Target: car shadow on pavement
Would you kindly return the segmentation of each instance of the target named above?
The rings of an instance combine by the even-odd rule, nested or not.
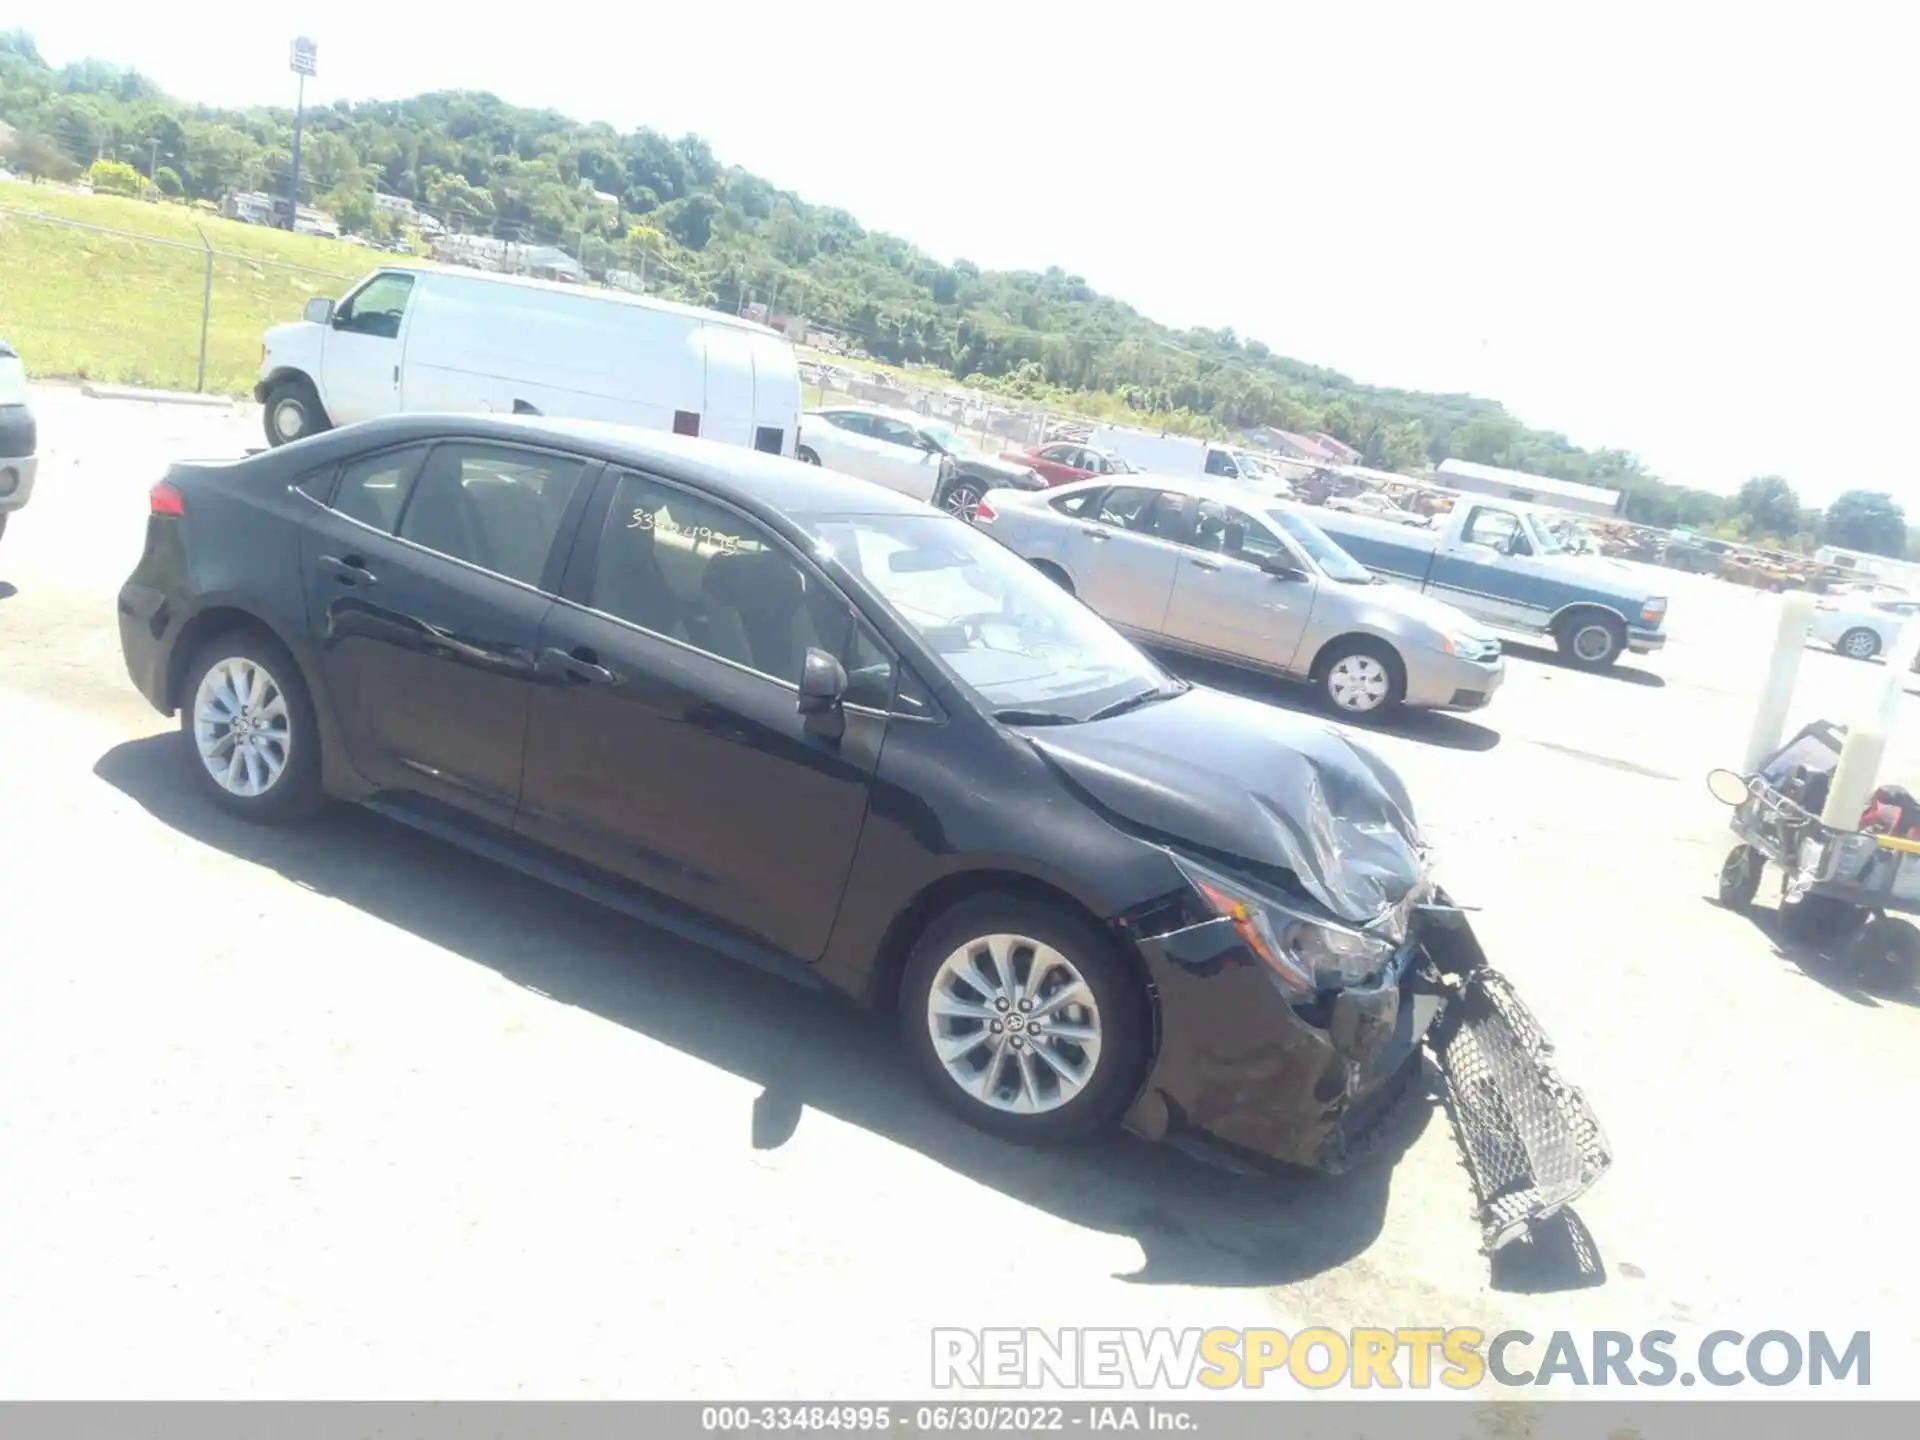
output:
[[[10,582],[0,580],[0,600],[8,599],[18,594],[17,587]]]
[[[952,1118],[922,1091],[885,1018],[783,981],[355,807],[337,805],[304,825],[278,830],[238,822],[215,809],[192,786],[179,761],[176,736],[163,734],[118,745],[97,761],[93,772],[172,830],[231,856],[269,868],[301,887],[344,903],[557,1002],[581,1008],[763,1087],[761,1095],[738,1118],[741,1144],[776,1150],[804,1129],[806,1110],[818,1110],[913,1150],[954,1172],[1078,1225],[1134,1239],[1145,1258],[1124,1280],[1151,1285],[1272,1286],[1303,1280],[1354,1260],[1381,1233],[1392,1167],[1424,1130],[1435,1105],[1406,1105],[1379,1137],[1375,1152],[1342,1178],[1301,1171],[1255,1177],[1217,1168],[1170,1146],[1154,1145],[1117,1133],[1068,1150],[1039,1154],[989,1137]],[[1470,1214],[1474,1197],[1462,1173],[1459,1203]]]
[[[1319,704],[1315,692],[1307,686],[1199,658],[1155,650],[1155,656],[1174,673],[1197,684],[1316,718],[1380,731],[1420,743],[1458,750],[1484,752],[1501,744],[1501,733],[1453,714],[1424,710],[1401,710],[1389,720],[1373,724],[1356,718],[1332,716]]]
[[[1833,940],[1804,939],[1793,935],[1782,925],[1779,909],[1766,905],[1756,905],[1740,912],[1771,945],[1774,956],[1795,966],[1803,975],[1864,1009],[1897,1006],[1920,1009],[1920,992],[1910,987],[1902,989],[1880,988],[1866,984],[1847,956],[1848,936]],[[1707,896],[1708,903],[1728,909],[1717,897]]]
[[[1503,652],[1510,657],[1522,658],[1558,669],[1580,674],[1593,674],[1605,679],[1652,688],[1664,688],[1668,682],[1657,673],[1619,662],[1605,670],[1591,670],[1568,661],[1555,649],[1502,639]]]

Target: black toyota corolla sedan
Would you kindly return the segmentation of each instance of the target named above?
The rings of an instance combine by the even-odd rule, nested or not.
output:
[[[175,465],[152,490],[146,547],[118,602],[130,676],[161,713],[179,712],[182,756],[209,802],[254,821],[289,822],[330,797],[353,801],[748,960],[890,1011],[931,1090],[973,1124],[1016,1141],[1064,1140],[1121,1120],[1150,1138],[1191,1131],[1237,1153],[1339,1170],[1432,1053],[1440,1063],[1493,1229],[1514,1230],[1579,1193],[1607,1162],[1583,1104],[1554,1078],[1531,1020],[1483,958],[1459,911],[1434,886],[1408,794],[1385,763],[1332,728],[1176,680],[1052,582],[963,521],[885,490],[792,461],[679,437],[553,420],[409,415],[359,424],[237,461]]]

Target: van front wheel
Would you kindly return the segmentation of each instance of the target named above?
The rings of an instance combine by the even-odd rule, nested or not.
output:
[[[266,436],[271,446],[277,447],[332,428],[312,384],[302,376],[290,376],[274,383],[266,396],[263,420]]]

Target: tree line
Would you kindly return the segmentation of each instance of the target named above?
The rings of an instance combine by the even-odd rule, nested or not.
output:
[[[1376,468],[1408,472],[1453,457],[1622,490],[1629,519],[1663,527],[1686,525],[1778,548],[1803,548],[1819,540],[1898,555],[1907,544],[1904,516],[1888,496],[1854,491],[1823,513],[1801,507],[1784,479],[1759,476],[1730,497],[1664,481],[1626,449],[1582,449],[1562,434],[1525,425],[1491,399],[1369,386],[1225,329],[1164,327],[1056,266],[1042,272],[985,270],[964,260],[945,264],[900,238],[863,228],[847,211],[808,202],[739,167],[722,164],[702,138],[615,128],[509,104],[487,93],[443,92],[394,101],[338,102],[307,111],[302,131],[301,200],[330,210],[349,232],[389,236],[400,222],[374,204],[376,192],[407,199],[456,230],[563,247],[593,271],[639,270],[653,293],[734,311],[752,299],[847,335],[879,359],[933,367],[989,393],[1156,428],[1217,435],[1256,426],[1334,435]],[[0,35],[0,120],[14,128],[8,165],[23,174],[63,180],[92,169],[105,188],[139,187],[190,201],[216,202],[232,189],[286,190],[291,171],[291,109],[219,109],[175,100],[138,72],[90,60],[51,68],[24,31]]]

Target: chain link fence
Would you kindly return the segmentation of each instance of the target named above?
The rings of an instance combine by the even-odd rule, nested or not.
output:
[[[249,391],[258,375],[261,339],[266,328],[295,318],[311,294],[335,294],[372,267],[373,259],[325,270],[263,256],[216,249],[195,225],[198,243],[107,227],[0,204],[0,327],[36,373],[169,389],[238,395]]]

